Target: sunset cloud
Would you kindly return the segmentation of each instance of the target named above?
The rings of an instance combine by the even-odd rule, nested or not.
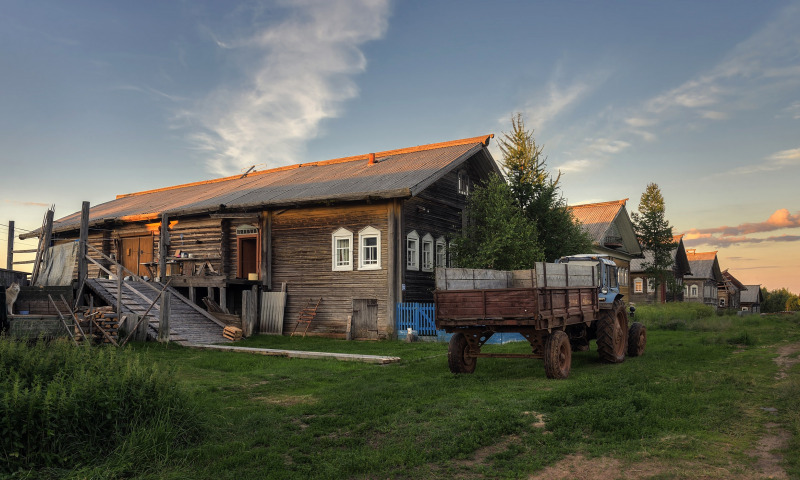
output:
[[[729,172],[730,175],[753,174],[751,173],[782,170],[782,169],[800,166],[800,148],[794,148],[777,152],[765,158],[756,164],[738,167]]]
[[[800,228],[800,211],[792,215],[788,209],[778,209],[765,222],[751,223],[745,223],[735,226],[724,226],[701,229],[693,229],[685,232],[684,241],[688,246],[692,246],[704,244],[708,245],[725,246],[736,244],[775,242],[791,242],[800,241],[800,235],[788,235],[772,236],[764,238],[751,236],[751,235],[785,229]]]
[[[6,199],[5,202],[6,203],[23,206],[25,206],[46,207],[44,208],[50,207],[50,204],[37,202],[30,202],[24,201],[10,200]]]

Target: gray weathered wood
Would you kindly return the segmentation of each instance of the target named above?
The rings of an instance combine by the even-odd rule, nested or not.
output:
[[[43,261],[51,240],[54,211],[51,207],[46,213],[43,228],[43,235],[39,237],[39,243],[37,255],[34,261],[34,265],[31,277],[31,284],[35,284],[37,278],[39,273],[40,267]]]
[[[158,271],[159,279],[163,281],[167,277],[166,266],[166,259],[169,249],[170,242],[168,214],[164,212],[161,217],[160,241],[159,246],[159,264]]]
[[[90,202],[83,200],[82,205],[79,238],[77,257],[78,259],[78,283],[80,287],[84,284],[88,275],[88,269],[87,256],[88,250],[87,246],[88,242],[88,232],[90,208]],[[79,297],[76,304],[80,305],[81,301]]]
[[[171,294],[167,293],[162,295],[161,300],[159,322],[158,341],[162,343],[168,343],[170,335]]]
[[[272,267],[273,263],[272,252],[272,229],[273,211],[267,211],[262,220],[264,226],[262,229],[262,235],[261,270],[260,274],[263,285],[269,290],[272,290]]]
[[[8,227],[7,252],[7,269],[12,271],[13,267],[14,241],[15,222],[11,219],[8,223]]]
[[[242,291],[242,328],[244,337],[249,337],[254,333],[256,318],[256,304],[253,292],[249,290]]]
[[[290,358],[313,359],[333,359],[341,361],[353,361],[380,365],[401,362],[401,357],[368,355],[337,353],[288,350],[270,349],[247,347],[240,347],[221,345],[197,345],[189,344],[188,347],[207,350],[216,350],[256,354],[270,356],[278,356]]]

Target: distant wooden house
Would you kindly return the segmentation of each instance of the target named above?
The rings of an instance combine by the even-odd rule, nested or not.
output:
[[[740,309],[741,299],[741,295],[747,288],[726,269],[722,272],[723,282],[718,288],[718,307],[737,311]]]
[[[89,254],[100,266],[110,264],[97,251],[116,259],[131,272],[165,280],[171,277],[173,286],[199,304],[197,290],[233,311],[241,310],[240,292],[255,285],[263,291],[281,290],[284,284],[288,294],[283,331],[292,331],[303,308],[320,301],[308,334],[344,337],[351,321],[356,338],[384,338],[393,334],[396,303],[412,301],[432,301],[435,266],[448,264],[450,240],[462,226],[467,197],[475,184],[500,171],[487,148],[492,135],[303,164],[118,196],[115,200],[92,207],[89,213]],[[52,228],[57,242],[73,241],[79,237],[80,212],[58,219]],[[91,263],[89,277],[102,275],[102,268]]]
[[[764,301],[761,289],[761,285],[745,285],[745,290],[741,291],[740,310],[744,312],[755,313],[761,313],[761,303]]]
[[[693,276],[685,278],[684,285],[684,301],[691,302],[703,303],[713,307],[716,309],[718,304],[718,288],[724,281],[719,265],[716,251],[712,252],[698,252],[694,249],[687,249],[687,256]]]
[[[648,251],[644,252],[644,258],[634,258],[631,262],[631,290],[630,301],[637,303],[663,303],[669,301],[683,301],[683,286],[685,277],[691,275],[691,270],[685,248],[682,239],[683,235],[678,235],[673,237],[676,247],[671,250],[673,262],[672,271],[674,280],[677,287],[677,292],[672,292],[667,284],[656,285],[654,279],[647,275],[645,265],[653,263],[652,253]]]
[[[621,200],[568,206],[568,208],[589,234],[593,241],[594,253],[609,255],[615,262],[619,270],[619,277],[620,291],[629,302],[630,298],[630,264],[633,259],[642,257],[643,253],[628,213],[625,206],[628,199]]]

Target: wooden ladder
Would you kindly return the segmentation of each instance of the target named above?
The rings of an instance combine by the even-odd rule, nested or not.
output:
[[[313,299],[309,299],[307,305],[300,311],[298,320],[292,333],[290,336],[294,335],[299,325],[303,323],[306,325],[303,334],[304,338],[311,323],[316,315],[317,308],[321,302],[322,298],[320,297],[312,307]]]

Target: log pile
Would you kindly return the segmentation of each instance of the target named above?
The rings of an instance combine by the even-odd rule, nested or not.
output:
[[[85,313],[80,321],[80,326],[86,334],[92,336],[93,343],[98,344],[115,344],[119,342],[120,322],[117,314],[113,312],[113,307],[109,306],[104,306],[91,309]],[[76,334],[78,329],[76,328]]]

